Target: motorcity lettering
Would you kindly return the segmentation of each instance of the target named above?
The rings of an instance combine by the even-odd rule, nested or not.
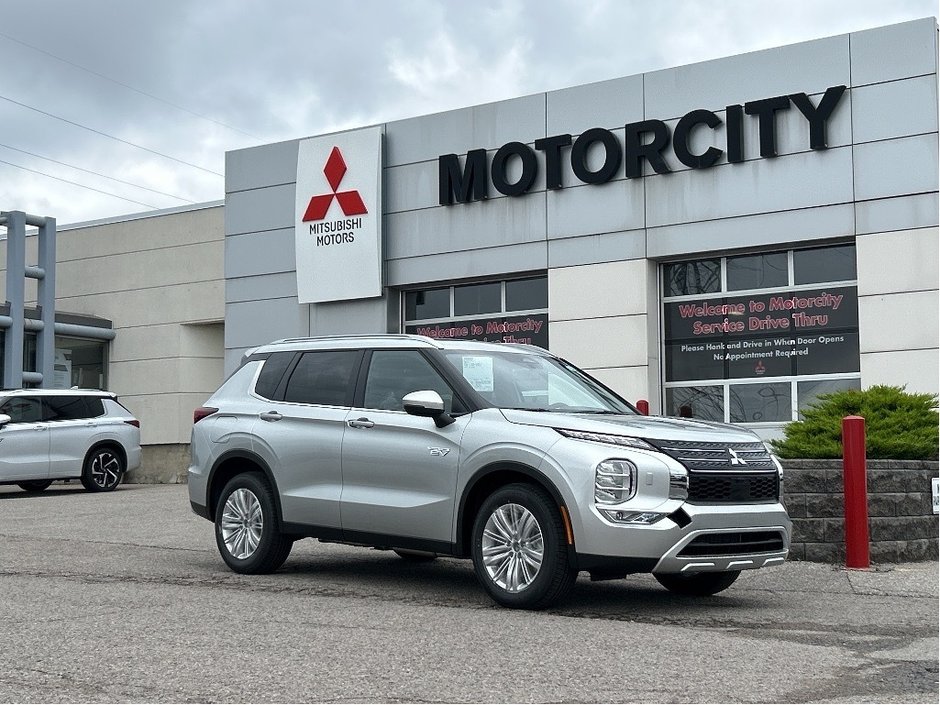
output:
[[[625,124],[623,145],[612,131],[602,128],[587,129],[574,139],[571,134],[560,134],[534,140],[534,149],[523,143],[514,141],[500,146],[490,161],[486,148],[467,151],[462,165],[457,154],[439,155],[439,204],[447,205],[488,199],[490,182],[501,195],[518,196],[527,193],[535,183],[539,168],[536,152],[544,153],[545,182],[547,190],[562,189],[562,154],[566,152],[573,174],[584,184],[599,184],[612,180],[622,170],[627,178],[643,177],[644,161],[659,175],[672,172],[662,154],[669,146],[680,163],[692,169],[712,168],[725,154],[730,164],[745,162],[745,114],[757,122],[760,158],[777,157],[777,116],[794,105],[808,124],[809,147],[814,150],[828,150],[827,129],[828,123],[846,89],[846,85],[830,86],[816,105],[805,93],[797,93],[726,106],[724,121],[714,112],[702,109],[692,110],[681,117],[672,131],[664,120],[651,119]],[[716,130],[724,124],[726,151],[712,145],[699,153],[692,153],[691,136],[696,129]],[[604,153],[603,163],[599,166],[587,157],[596,144]],[[517,161],[522,170],[513,166]]]
[[[319,246],[351,243],[355,241],[355,231],[362,229],[362,218],[346,218],[332,221],[309,223],[309,235],[316,235],[316,245]]]
[[[819,295],[802,297],[798,295],[772,296],[765,302],[756,298],[743,303],[710,305],[706,303],[677,305],[681,319],[700,318],[723,316],[722,320],[711,322],[696,320],[692,322],[691,333],[696,336],[720,335],[726,333],[784,330],[792,328],[800,329],[827,326],[830,322],[829,313],[805,314],[806,309],[824,309],[839,310],[845,295],[823,292]],[[792,311],[789,316],[753,315],[746,314],[760,314],[766,311]],[[737,320],[731,317],[742,317]]]
[[[533,318],[527,318],[520,322],[502,321],[488,321],[482,324],[472,323],[465,325],[456,324],[443,327],[438,325],[432,326],[416,326],[417,334],[435,338],[463,338],[469,336],[529,332],[537,334],[541,331],[544,322]]]

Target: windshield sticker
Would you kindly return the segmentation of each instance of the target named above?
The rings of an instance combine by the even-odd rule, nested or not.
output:
[[[494,389],[493,358],[484,356],[462,356],[462,372],[463,376],[477,392],[492,392]]]

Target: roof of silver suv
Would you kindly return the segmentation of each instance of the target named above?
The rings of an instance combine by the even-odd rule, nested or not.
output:
[[[93,396],[107,398],[115,398],[116,394],[109,391],[89,389],[58,389],[34,388],[32,389],[16,389],[0,390],[0,396],[6,397],[23,396]]]
[[[435,339],[425,336],[410,334],[369,334],[367,335],[340,335],[282,339],[250,350],[246,354],[269,352],[281,350],[306,350],[320,348],[329,348],[334,349],[338,347],[359,348],[404,348],[425,347],[445,350],[450,349],[466,350],[499,348],[499,349],[550,355],[545,349],[534,346],[511,343],[494,343],[460,339]]]

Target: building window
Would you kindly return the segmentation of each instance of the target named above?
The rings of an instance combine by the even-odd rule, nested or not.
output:
[[[548,348],[548,292],[547,277],[543,275],[509,280],[465,283],[448,286],[437,286],[403,292],[404,332],[438,338],[523,343]]]
[[[93,389],[107,389],[108,381],[108,343],[104,341],[60,336],[56,336],[53,380],[43,386],[50,388],[67,389],[73,387]],[[28,331],[24,337],[24,352],[23,363],[24,371],[37,372],[37,334]],[[4,351],[4,338],[6,330],[0,333],[0,370],[2,370]]]
[[[800,413],[821,394],[860,387],[857,284],[854,244],[712,258],[663,264],[662,273],[665,408],[666,414],[745,424],[781,424],[800,418]]]

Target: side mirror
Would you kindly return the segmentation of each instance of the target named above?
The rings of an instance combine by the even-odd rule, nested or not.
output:
[[[0,428],[1,428],[10,423],[12,419],[9,415],[5,414],[0,414]]]
[[[432,418],[439,429],[454,423],[454,418],[445,412],[443,398],[434,390],[422,390],[410,393],[404,396],[402,400],[404,410],[411,415]]]

